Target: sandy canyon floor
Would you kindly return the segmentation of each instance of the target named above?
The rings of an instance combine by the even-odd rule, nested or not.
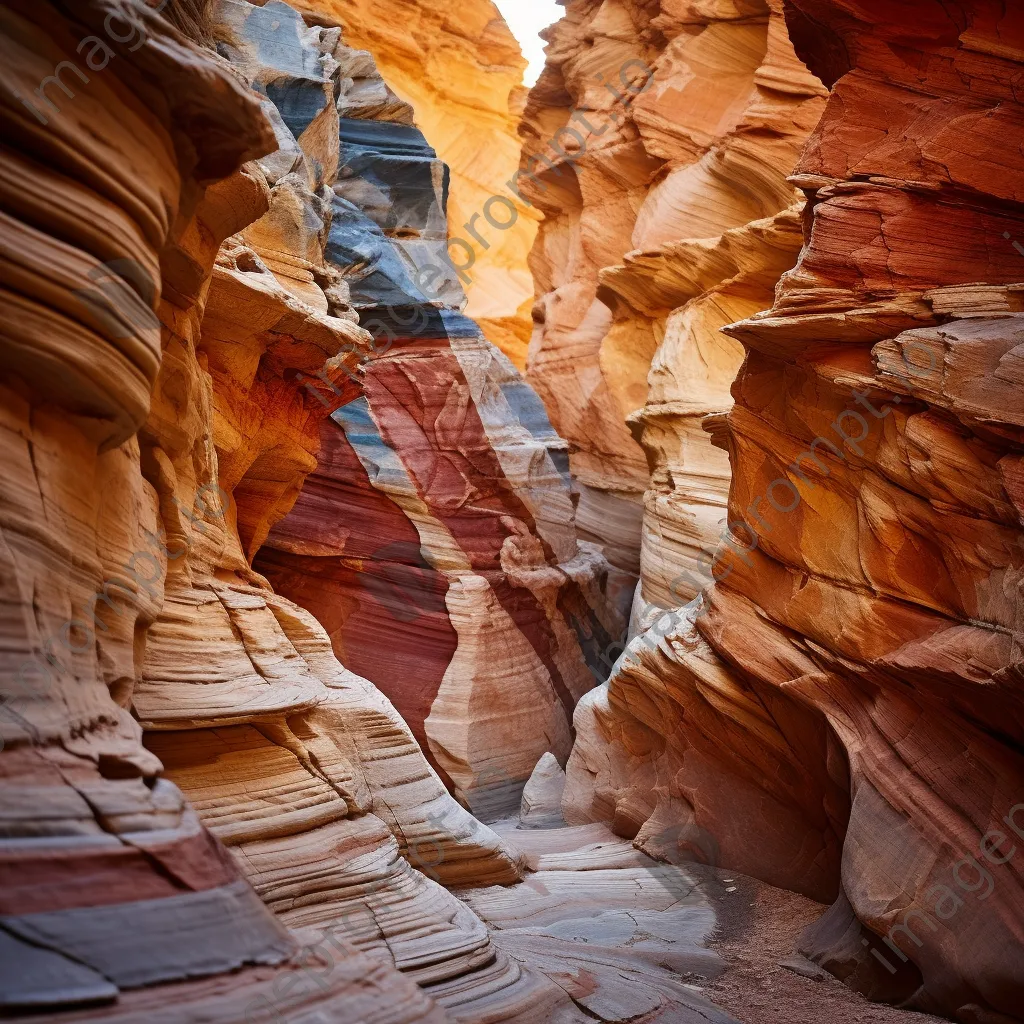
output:
[[[522,827],[518,819],[507,819],[490,826],[526,853],[532,871],[521,885],[463,890],[457,893],[493,930],[493,941],[514,959],[535,965],[570,994],[582,1011],[597,1020],[637,1022],[655,1018],[682,1024],[736,1021],[755,1024],[940,1024],[938,1018],[869,1002],[795,953],[800,932],[828,909],[823,905],[730,870],[695,864],[679,867],[655,862],[602,824],[544,829]]]

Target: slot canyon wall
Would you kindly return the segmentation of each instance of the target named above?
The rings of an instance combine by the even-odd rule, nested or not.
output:
[[[334,51],[317,90],[298,72],[323,62],[321,39],[333,39],[339,30],[318,27],[284,59],[278,7],[256,8],[219,48],[254,69],[246,77],[265,80],[287,129],[340,152],[310,154],[313,166],[337,166],[329,187],[330,216],[319,271],[338,279],[372,339],[372,350],[348,376],[359,395],[322,379],[300,374],[307,399],[341,406],[319,423],[319,453],[289,514],[249,543],[256,570],[325,626],[341,662],[377,685],[395,703],[433,766],[461,801],[488,820],[517,812],[524,786],[539,758],[550,751],[564,764],[572,744],[571,721],[576,702],[595,685],[600,654],[624,629],[620,605],[606,596],[607,563],[594,547],[577,543],[564,443],[552,430],[542,405],[507,359],[485,340],[478,325],[459,311],[465,300],[458,274],[446,257],[447,170],[361,50]],[[342,86],[327,134],[316,125],[325,114],[320,97],[340,74]],[[277,253],[301,253],[311,241],[287,234],[265,242]]]
[[[523,204],[510,226],[508,210],[487,206],[493,196],[500,195],[518,167],[521,144],[516,131],[527,93],[522,83],[526,60],[492,0],[461,0],[457,7],[441,0],[306,0],[298,6],[309,22],[342,25],[348,45],[369,51],[386,83],[412,107],[415,123],[451,170],[452,183],[448,213],[450,236],[465,243],[453,243],[453,258],[466,268],[462,279],[468,302],[464,312],[478,323],[487,339],[499,347],[520,370],[525,369],[534,287],[526,261],[536,235],[539,212]]]
[[[285,3],[177,4],[162,16],[127,0],[2,6],[4,162],[3,223],[3,655],[0,931],[3,1009],[55,1020],[313,1020],[580,1019],[562,988],[493,945],[483,920],[441,886],[510,884],[522,876],[523,857],[452,799],[394,706],[369,682],[341,665],[322,626],[250,567],[252,556],[290,511],[319,458],[338,462],[356,446],[321,450],[324,423],[347,446],[338,407],[357,406],[345,423],[370,424],[366,394],[397,387],[412,340],[363,374],[380,340],[359,325],[362,287],[404,288],[419,256],[444,245],[443,172],[365,54],[343,45],[339,29],[308,25]],[[407,374],[408,420],[421,408],[413,384],[426,379],[429,415],[409,446],[425,458],[424,427],[474,473],[466,484],[486,528],[446,555],[483,560],[511,595],[512,613],[482,595],[488,577],[462,574],[473,632],[462,662],[488,682],[512,644],[504,614],[532,628],[577,695],[593,683],[574,632],[596,629],[601,556],[574,548],[569,485],[553,464],[562,446],[514,369],[459,312],[424,303],[423,358]],[[425,238],[392,244],[374,218],[373,196],[390,185],[375,144],[408,157],[391,184],[412,189],[409,211]],[[551,713],[567,756],[571,708],[534,664],[519,673],[550,690],[528,710]],[[374,510],[365,472],[350,482],[354,505],[331,508],[332,521]],[[405,542],[408,521],[394,516],[373,526],[379,542]],[[519,798],[514,764],[486,783],[503,799]],[[339,177],[354,146],[381,178]],[[523,633],[510,657],[541,659]],[[430,407],[442,385],[452,391],[450,408]],[[535,757],[520,735],[515,757]]]
[[[640,575],[628,647],[606,684],[581,700],[562,810],[569,823],[603,820],[653,854],[675,857],[663,840],[671,825],[691,854],[833,905],[801,941],[805,953],[868,997],[973,1022],[1018,1021],[1024,993],[1024,760],[1022,756],[1024,511],[1022,496],[1024,345],[1024,151],[1021,144],[1024,11],[996,0],[885,2],[881,0],[752,0],[719,4],[575,0],[551,34],[547,68],[529,99],[524,124],[524,191],[546,214],[531,260],[539,295],[527,374],[570,447],[570,463],[582,491],[579,526],[619,570]],[[547,141],[567,123],[579,134],[556,160]]]
[[[449,241],[516,162],[504,142],[481,162],[478,139],[508,133],[507,100],[522,62],[488,2],[473,0],[457,20],[438,3],[67,0],[0,3],[0,229],[0,1014],[44,1021],[187,1022],[732,1021],[685,982],[716,977],[716,906],[680,860],[705,860],[832,905],[801,939],[803,952],[867,997],[979,1024],[1021,1020],[1024,907],[1022,572],[1024,568],[1024,153],[1020,144],[1024,14],[992,0],[569,0],[524,113],[520,227],[467,284],[445,256]],[[527,381],[520,375],[524,252],[543,213],[531,264],[538,286]],[[537,831],[481,822],[512,814],[538,760],[523,807]],[[482,325],[467,316],[485,290],[496,304]]]
[[[346,340],[363,340],[355,325],[296,303],[240,242],[214,263],[219,242],[267,211],[271,191],[253,159],[275,148],[274,136],[246,85],[188,38],[199,34],[201,10],[178,7],[175,26],[141,5],[96,4],[4,4],[2,14],[4,160],[2,535],[4,613],[2,739],[2,985],[4,1012],[53,1010],[44,1019],[237,1021],[242,1000],[269,1000],[298,1022],[344,1011],[396,1022],[439,1018],[428,996],[407,979],[354,949],[325,988],[311,993],[302,982],[299,942],[260,902],[237,861],[214,839],[148,748],[132,707],[160,728],[210,728],[196,735],[229,745],[238,734],[290,736],[285,715],[310,710],[328,690],[310,666],[327,642],[297,611],[278,601],[253,576],[221,507],[214,425],[217,415],[247,412],[231,389],[215,402],[208,366],[227,350],[242,354],[222,379],[232,387],[247,379],[264,409],[284,367],[319,365]],[[223,340],[205,349],[198,329],[214,278],[247,296],[263,324],[223,321]],[[361,773],[339,751],[316,777],[323,803],[334,801],[339,822],[348,811],[340,795]],[[47,101],[33,90],[56,68],[71,76],[88,53],[88,90]],[[313,760],[302,742],[286,739],[276,748],[285,780]],[[285,405],[274,428],[301,449],[304,416]],[[242,684],[239,703],[227,710],[222,672],[233,659]],[[381,823],[375,841],[383,856],[397,844]],[[202,759],[188,732],[174,732],[182,750]],[[102,1004],[102,1009],[56,1015],[61,1006]],[[349,723],[374,702],[355,695]],[[132,45],[110,48],[109,33]],[[266,441],[256,423],[254,451]],[[228,796],[227,818],[240,817]]]
[[[598,543],[624,579],[641,580],[642,602],[668,608],[699,590],[701,551],[720,529],[729,480],[728,459],[701,428],[703,419],[729,410],[729,388],[742,360],[742,345],[718,333],[719,327],[771,305],[776,279],[794,263],[799,250],[801,196],[786,179],[824,104],[825,89],[793,55],[778,3],[728,3],[703,15],[704,5],[605,3],[569,3],[566,18],[551,29],[546,69],[529,99],[524,124],[523,193],[547,214],[531,258],[538,294],[528,376],[549,409],[555,427],[571,444],[570,464],[582,495],[578,516],[583,537]]]

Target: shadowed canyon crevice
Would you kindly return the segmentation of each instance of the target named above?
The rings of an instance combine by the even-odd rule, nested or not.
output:
[[[436,1021],[913,1024],[1004,1024],[1024,1017],[1024,10],[1006,0],[566,0],[538,84],[526,95],[518,44],[491,1],[385,0],[5,0],[0,6],[0,111],[3,127],[0,275],[0,1015],[27,1020],[300,1024]]]

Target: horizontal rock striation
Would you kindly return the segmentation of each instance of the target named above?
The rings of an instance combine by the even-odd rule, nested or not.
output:
[[[219,241],[267,209],[267,188],[246,162],[274,148],[273,135],[246,85],[180,30],[141,4],[6,4],[3,9],[4,220],[2,385],[4,485],[1,503],[4,609],[0,862],[2,873],[0,1004],[5,1015],[31,1011],[33,1019],[238,1020],[246,999],[271,1002],[292,1020],[312,1021],[327,1013],[398,1022],[441,1019],[429,998],[398,974],[355,955],[330,984],[304,992],[300,941],[276,921],[146,748],[132,708],[145,703],[143,679],[159,623],[175,620],[183,661],[203,637],[185,632],[184,576],[213,561],[248,572],[233,530],[206,537],[200,529],[220,507],[215,450],[208,442],[213,413],[210,380],[197,355],[201,307]],[[312,326],[298,362],[324,362],[325,333],[358,334],[347,322]],[[284,323],[295,311],[281,298],[266,327],[299,334]],[[202,10],[183,5],[176,20],[187,32],[197,28]],[[267,347],[284,344],[275,330]],[[220,557],[230,531],[232,552]]]
[[[248,562],[316,465],[321,419],[357,393],[352,374],[372,341],[349,304],[349,283],[324,259],[338,162],[337,91],[366,77],[367,63],[329,30],[309,29],[289,6],[273,2],[261,8],[229,1],[174,10],[182,31],[140,4],[4,7],[4,116],[12,146],[5,206],[3,386],[7,469],[2,511],[6,607],[2,771],[4,896],[0,998],[5,1012],[47,1011],[47,1019],[288,1020],[410,1021],[446,1019],[432,995],[455,1006],[449,1018],[512,1017],[539,999],[568,1008],[564,993],[493,946],[483,923],[438,884],[507,883],[521,876],[521,857],[450,798],[397,711],[370,683],[341,667],[319,622],[271,590]],[[57,86],[43,79],[82,39],[95,40],[88,82],[54,111]],[[134,41],[99,68],[95,51],[112,17],[138,29]],[[343,81],[335,53],[359,73]]]
[[[617,569],[642,579],[636,613],[677,605],[700,590],[702,549],[715,542],[722,528],[729,476],[727,458],[702,428],[703,419],[729,410],[729,388],[742,360],[742,346],[718,333],[720,327],[771,305],[775,281],[794,264],[800,244],[800,196],[785,179],[823,104],[824,88],[793,55],[778,3],[652,5],[582,1],[569,4],[566,18],[552,29],[546,69],[529,99],[524,125],[523,191],[547,214],[531,259],[539,294],[528,374],[572,448],[571,466],[581,488],[580,524],[586,538],[598,541]]]
[[[569,822],[607,818],[651,853],[671,853],[657,837],[674,821],[692,853],[834,904],[802,940],[803,951],[868,997],[971,1022],[1020,1020],[1024,950],[1024,796],[1021,723],[1024,538],[1019,468],[1024,438],[1019,397],[1024,336],[1021,153],[1013,134],[1020,122],[1021,15],[1007,5],[970,0],[949,4],[786,0],[784,15],[797,54],[830,89],[829,100],[791,179],[808,197],[799,262],[781,281],[773,307],[725,329],[745,351],[727,420],[707,423],[732,464],[727,531],[706,562],[713,581],[693,604],[665,616],[632,644],[606,687],[580,708],[563,809]]]
[[[373,349],[349,377],[360,393],[353,401],[342,386],[305,376],[301,383],[332,412],[321,421],[319,461],[290,513],[271,530],[255,564],[280,593],[301,604],[324,624],[341,661],[376,684],[396,704],[430,761],[460,800],[487,819],[514,812],[537,759],[549,749],[565,762],[572,743],[572,712],[601,669],[599,655],[623,630],[620,606],[606,592],[607,564],[594,548],[577,543],[563,441],[551,429],[541,403],[511,364],[461,311],[463,289],[446,252],[447,169],[403,114],[354,102],[367,90],[353,89],[338,96],[338,164],[323,252],[327,273],[340,275],[363,327],[373,335]],[[365,54],[347,50],[332,59],[373,77]],[[318,28],[322,40],[338,30]]]

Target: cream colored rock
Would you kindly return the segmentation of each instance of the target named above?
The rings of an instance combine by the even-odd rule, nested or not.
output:
[[[552,753],[547,752],[538,762],[523,792],[520,814],[520,822],[524,827],[537,828],[556,828],[564,823],[561,812],[561,804],[566,780],[565,773],[558,760]]]

